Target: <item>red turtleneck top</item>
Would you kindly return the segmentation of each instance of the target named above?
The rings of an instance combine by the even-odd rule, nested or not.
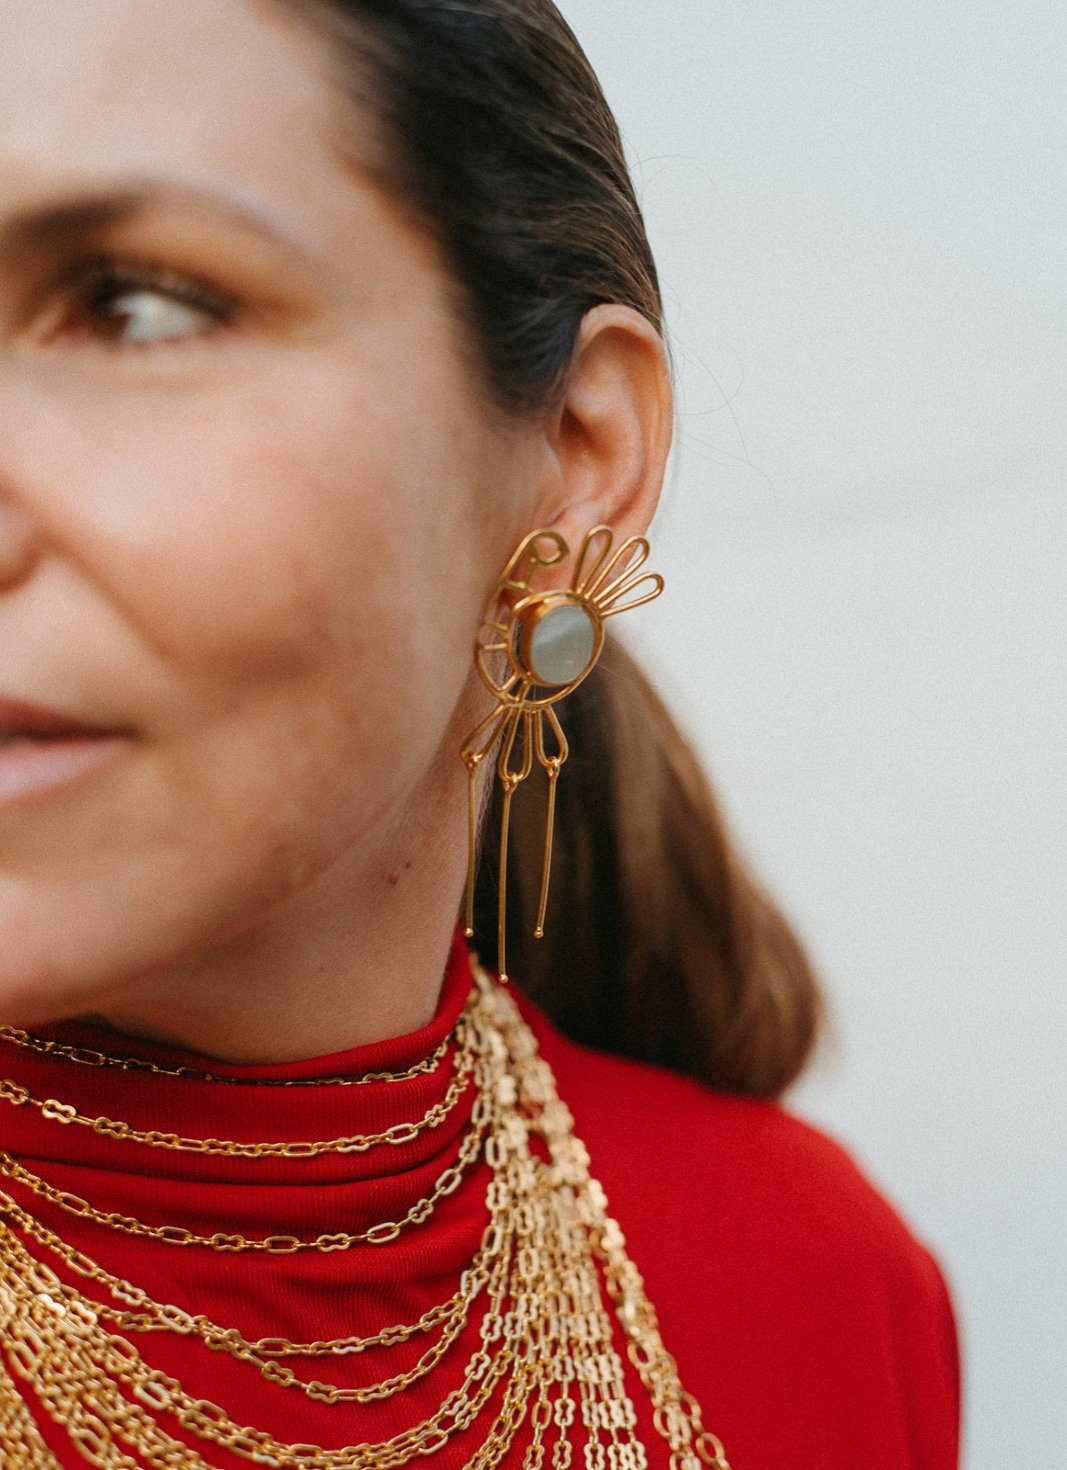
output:
[[[664,1341],[736,1470],[955,1470],[958,1444],[958,1361],[951,1305],[937,1264],[836,1144],[774,1105],[725,1097],[665,1072],[595,1053],[566,1041],[516,990],[516,998],[548,1061],[657,1311]],[[400,1145],[305,1159],[240,1159],[175,1152],[102,1136],[0,1099],[0,1148],[45,1179],[103,1209],[196,1232],[312,1236],[401,1218],[453,1160],[471,1117],[466,1094],[441,1124]],[[483,1233],[488,1167],[481,1161],[428,1219],[385,1244],[292,1255],[233,1254],[122,1235],[66,1213],[4,1177],[0,1189],[77,1248],[154,1297],[255,1337],[326,1340],[411,1321],[452,1294]],[[409,1080],[342,1087],[258,1087],[81,1065],[0,1042],[0,1072],[34,1094],[145,1129],[238,1140],[316,1140],[377,1131],[418,1118],[443,1097],[454,1071],[448,1062]],[[476,1315],[433,1373],[383,1404],[329,1406],[268,1382],[253,1368],[190,1338],[161,1334],[133,1337],[141,1355],[238,1419],[289,1441],[334,1446],[384,1439],[432,1413],[459,1379],[478,1336]],[[253,1083],[404,1070],[433,1052],[450,1034],[471,987],[470,956],[457,937],[433,1023],[410,1036],[309,1062],[266,1068],[211,1065],[214,1074]],[[372,1382],[411,1365],[428,1344],[424,1339],[359,1356],[294,1363],[302,1376],[351,1385]],[[480,1418],[427,1463],[458,1470],[484,1437],[487,1420]],[[652,1467],[667,1467],[668,1451],[651,1427],[647,1398],[636,1377],[629,1384]],[[115,1052],[115,1038],[79,1024],[48,1028],[46,1038]],[[85,1463],[37,1404],[34,1411],[60,1465],[83,1470]],[[166,1066],[203,1066],[202,1059],[138,1043],[136,1055]],[[207,1461],[226,1470],[249,1463],[191,1438]],[[503,1464],[520,1467],[529,1432],[524,1424]],[[85,1289],[65,1267],[57,1273]]]

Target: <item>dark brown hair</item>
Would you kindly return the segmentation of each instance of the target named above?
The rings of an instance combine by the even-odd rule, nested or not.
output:
[[[662,331],[662,304],[655,266],[615,121],[583,51],[551,0],[274,0],[325,37],[334,72],[378,146],[360,158],[436,243],[455,283],[460,318],[492,403],[507,415],[538,414],[551,406],[563,387],[583,315],[600,302],[630,305]],[[509,967],[566,1034],[589,1044],[682,1071],[727,1091],[773,1097],[794,1079],[812,1050],[820,1014],[818,991],[803,952],[780,914],[752,880],[728,841],[712,793],[688,745],[631,658],[611,643],[599,668],[559,709],[574,753],[560,786],[556,868],[548,938],[527,942],[539,883],[544,809],[532,780],[514,807]],[[495,960],[495,814],[490,813],[479,881],[476,946],[487,964]]]
[[[765,1097],[778,1095],[799,1073],[815,1042],[821,1010],[818,991],[805,954],[783,917],[750,876],[729,840],[710,786],[690,747],[638,666],[619,644],[610,638],[597,670],[557,709],[572,751],[558,785],[553,877],[546,939],[532,939],[541,879],[547,783],[531,778],[512,803],[508,906],[509,969],[566,1034],[587,1044],[686,1073],[725,1091]],[[499,810],[490,810],[476,898],[476,943],[488,963],[495,955]]]

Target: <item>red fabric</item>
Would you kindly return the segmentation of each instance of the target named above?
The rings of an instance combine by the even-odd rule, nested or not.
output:
[[[738,1470],[953,1470],[957,1463],[958,1365],[951,1305],[938,1266],[836,1144],[775,1106],[726,1098],[669,1074],[588,1051],[564,1040],[516,990],[630,1245],[683,1378]],[[400,1146],[306,1160],[229,1160],[117,1142],[0,1101],[0,1146],[55,1184],[110,1210],[196,1230],[309,1236],[401,1217],[453,1160],[470,1115],[469,1095],[441,1127]],[[452,1293],[484,1230],[487,1168],[481,1164],[429,1219],[386,1245],[285,1256],[226,1254],[120,1236],[56,1210],[6,1180],[0,1186],[73,1244],[152,1295],[256,1336],[326,1339],[411,1320]],[[379,1130],[420,1116],[448,1088],[452,1066],[405,1082],[339,1088],[253,1088],[75,1065],[0,1046],[0,1069],[35,1093],[144,1128],[238,1139],[317,1139]],[[430,1376],[384,1405],[328,1407],[267,1383],[253,1368],[180,1337],[138,1338],[141,1355],[238,1418],[287,1440],[332,1446],[386,1438],[437,1408],[476,1346],[478,1311],[470,1328]],[[409,1037],[306,1063],[270,1068],[212,1068],[249,1081],[402,1070],[429,1053],[450,1033],[471,985],[469,958],[457,937],[434,1023]],[[412,1364],[432,1338],[356,1357],[295,1364],[301,1376],[351,1384],[377,1380]],[[430,1461],[445,1470],[464,1465],[485,1432],[485,1418]],[[645,1393],[631,1382],[652,1467],[667,1466],[667,1452],[650,1427]],[[47,1031],[53,1038],[114,1051],[115,1038],[72,1024]],[[42,1414],[46,1437],[63,1466],[84,1466]],[[197,1059],[140,1044],[136,1053],[171,1066]],[[248,1464],[201,1444],[205,1458],[223,1468]],[[519,1466],[527,1439],[522,1430],[505,1465]]]

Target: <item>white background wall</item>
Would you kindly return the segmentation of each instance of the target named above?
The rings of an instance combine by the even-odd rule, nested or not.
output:
[[[1065,944],[1065,547],[1062,337],[1062,116],[1064,12],[1056,0],[763,0],[562,0],[620,116],[665,282],[681,387],[680,446],[655,548],[670,594],[646,613],[638,642],[704,753],[745,849],[797,922],[819,964],[836,1013],[837,1042],[792,1102],[843,1139],[942,1257],[957,1295],[966,1353],[968,1470],[1062,1466],[1067,1425],[1067,1190]]]

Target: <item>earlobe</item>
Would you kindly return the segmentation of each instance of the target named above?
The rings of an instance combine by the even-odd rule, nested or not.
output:
[[[555,527],[571,546],[580,546],[585,535],[597,524],[609,524],[620,539],[646,533],[661,491],[672,434],[672,391],[665,346],[655,326],[633,308],[613,304],[595,307],[585,315],[561,403],[546,431],[554,472],[536,523]]]

